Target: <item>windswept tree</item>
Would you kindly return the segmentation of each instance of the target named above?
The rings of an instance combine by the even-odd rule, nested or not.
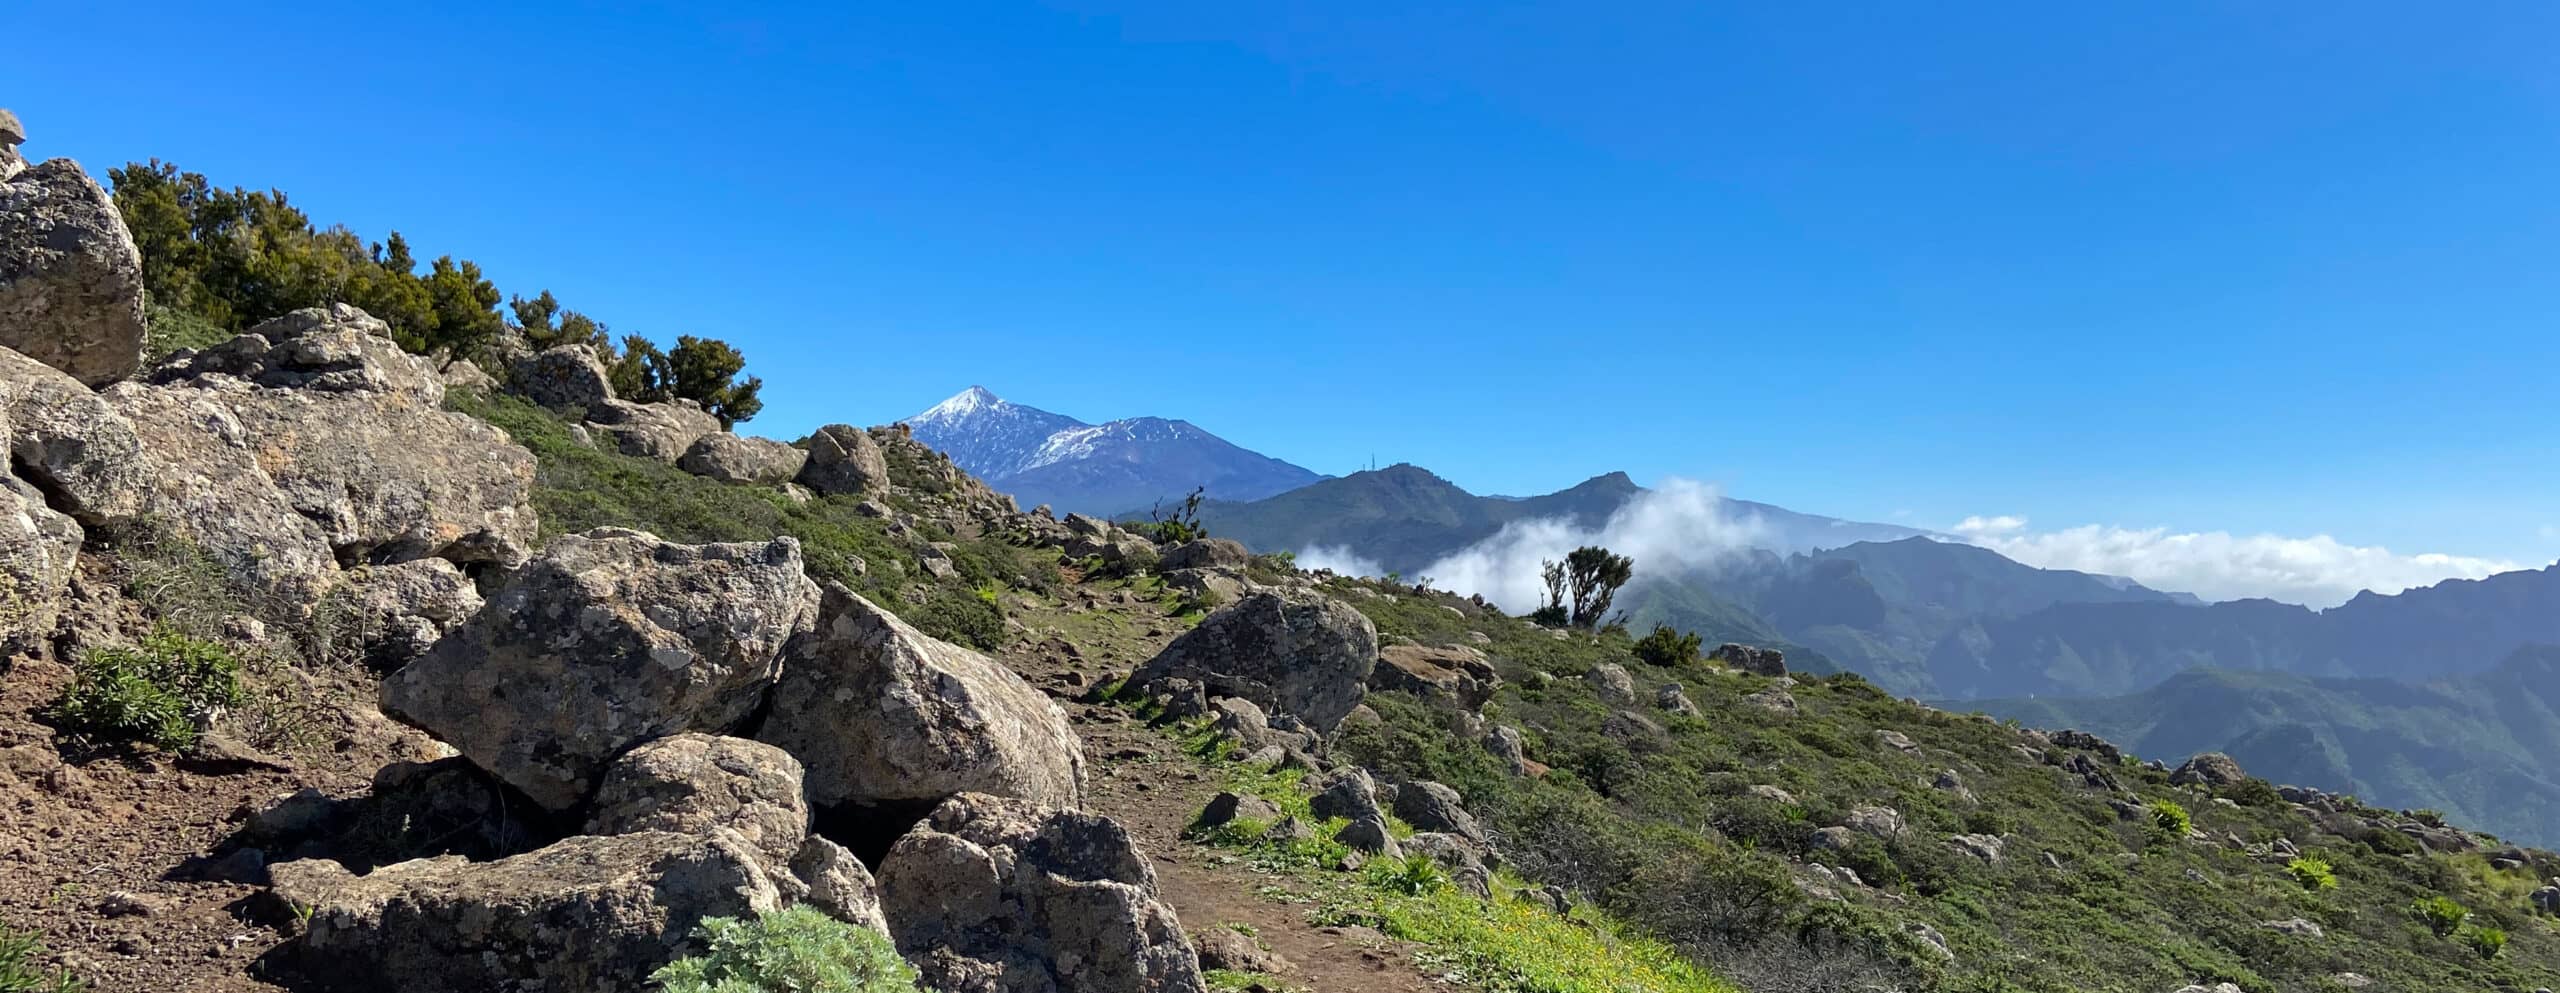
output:
[[[510,302],[517,324],[531,347],[538,351],[569,344],[585,345],[605,355],[612,355],[610,334],[605,325],[577,311],[564,308],[547,288],[534,298],[513,297]]]
[[[746,360],[737,349],[722,340],[680,336],[675,347],[666,354],[660,387],[676,398],[694,400],[728,426],[751,419],[761,410],[760,391],[761,379],[753,376],[738,379]]]
[[[1568,554],[1564,561],[1542,560],[1541,577],[1547,596],[1546,604],[1530,617],[1540,623],[1594,629],[1606,619],[1614,594],[1632,578],[1632,560],[1597,546],[1583,546]]]

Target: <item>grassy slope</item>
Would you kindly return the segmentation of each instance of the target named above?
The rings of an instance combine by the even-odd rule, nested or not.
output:
[[[2228,791],[2232,805],[2129,765],[2113,774],[2144,799],[2180,802],[2210,839],[2289,840],[2337,865],[2338,890],[2307,893],[2277,865],[2214,844],[2158,839],[2146,822],[2122,820],[2103,795],[2014,751],[2020,735],[2002,724],[1898,702],[1853,676],[1808,680],[1792,689],[1803,713],[1786,719],[1739,702],[1770,681],[1693,665],[1662,672],[1634,662],[1621,636],[1561,639],[1502,616],[1461,617],[1407,591],[1397,599],[1348,595],[1388,633],[1426,643],[1463,642],[1469,629],[1484,631],[1508,682],[1488,716],[1529,729],[1532,757],[1556,768],[1542,780],[1511,780],[1452,729],[1447,716],[1393,694],[1372,694],[1385,726],[1351,731],[1341,750],[1387,772],[1438,779],[1459,787],[1505,835],[1519,865],[1597,895],[1615,911],[1714,960],[1735,955],[1720,930],[1844,935],[1795,969],[1876,949],[1918,987],[1957,990],[2166,990],[2194,982],[2232,981],[2251,991],[2337,988],[2333,974],[2354,971],[2398,990],[2533,988],[2560,981],[2560,934],[2528,912],[2520,890],[2560,870],[2560,859],[2494,873],[2481,857],[2402,857],[2408,844],[2390,831],[2366,841],[2324,833],[2261,785]],[[1664,732],[1604,727],[1610,715],[1577,677],[1602,660],[1628,665],[1648,701],[1653,683],[1676,678],[1707,715],[1685,719],[1644,708]],[[2418,897],[2447,894],[2513,937],[2494,962],[2430,933],[2403,911]],[[1808,850],[1811,831],[1868,802],[1894,806],[1913,826],[1908,840],[1825,854]],[[1798,899],[1783,881],[1788,858],[1848,864],[1880,889],[1829,905]],[[1958,832],[2003,834],[2009,856],[1994,866],[1955,853],[1945,839]],[[1956,954],[1948,964],[1907,938],[1914,923],[1937,930]],[[2322,924],[2326,938],[2293,938],[2259,925],[2300,916]],[[1955,769],[1977,799],[1971,803],[1929,785],[1941,769]],[[1909,756],[1879,743],[1882,729],[1907,734],[1922,750]],[[1758,783],[1785,788],[1798,802],[1784,805],[1747,795]],[[1775,892],[1760,903],[1710,896]]]

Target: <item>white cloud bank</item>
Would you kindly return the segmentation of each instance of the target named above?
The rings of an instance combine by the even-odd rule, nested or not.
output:
[[[1631,558],[1637,578],[1678,574],[1712,566],[1750,547],[1761,532],[1756,519],[1737,519],[1724,514],[1720,492],[1710,484],[1670,478],[1624,503],[1597,529],[1578,527],[1562,517],[1513,522],[1494,535],[1437,561],[1420,572],[1436,587],[1464,594],[1480,594],[1512,613],[1526,613],[1542,605],[1543,591],[1539,574],[1542,560],[1560,560],[1578,546],[1599,545]]]
[[[1972,517],[1957,524],[1952,531],[1972,542],[2032,566],[2125,576],[2155,589],[2192,593],[2208,601],[2262,597],[2320,608],[2341,604],[2361,590],[2394,593],[2452,578],[2479,578],[2524,567],[2508,561],[2434,553],[2403,555],[2378,546],[2351,546],[2326,535],[2298,538],[2269,534],[2238,536],[2223,531],[2174,533],[2165,528],[2133,529],[2092,524],[2055,531],[2030,531],[2026,518],[2014,516]]]
[[[1376,577],[1384,571],[1376,561],[1361,556],[1347,546],[1315,545],[1298,550],[1295,554],[1296,567],[1308,570],[1328,570],[1347,576]]]

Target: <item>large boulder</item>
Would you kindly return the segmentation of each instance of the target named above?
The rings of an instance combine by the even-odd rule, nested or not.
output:
[[[595,349],[582,344],[569,344],[555,347],[523,358],[512,365],[512,391],[537,405],[583,417],[592,407],[615,399],[608,372]]]
[[[1617,707],[1633,706],[1636,701],[1636,690],[1631,676],[1624,667],[1615,663],[1597,663],[1585,673],[1585,678],[1600,701],[1608,706]]]
[[[352,575],[352,601],[357,640],[371,665],[383,671],[395,670],[424,655],[445,632],[476,614],[483,602],[474,582],[450,561],[429,558],[356,570]]]
[[[338,393],[394,394],[429,405],[441,404],[445,390],[442,374],[431,361],[410,355],[393,340],[388,325],[360,309],[343,303],[300,309],[258,324],[245,333],[197,352],[176,354],[149,372],[152,383],[219,386],[205,377],[228,377],[259,387]]]
[[[1723,664],[1747,673],[1769,677],[1783,676],[1787,674],[1783,651],[1725,642],[1709,652],[1708,661]]]
[[[826,586],[815,630],[795,640],[758,739],[790,751],[806,766],[808,796],[817,804],[905,805],[937,803],[963,791],[1012,797],[1052,806],[1073,807],[1081,802],[1082,748],[1062,709],[1008,668],[974,651],[929,637],[843,587],[832,583]]]
[[[473,617],[440,640],[425,657],[386,678],[381,691],[383,711],[432,733],[548,810],[567,811],[588,796],[608,760],[634,744],[687,731],[726,732],[758,709],[781,668],[784,646],[814,623],[817,588],[803,573],[799,544],[788,536],[765,543],[679,545],[642,532],[604,528],[556,539]]]
[[[1500,677],[1483,652],[1468,646],[1391,645],[1381,649],[1380,664],[1374,669],[1369,683],[1372,689],[1408,692],[1437,705],[1468,710],[1481,710],[1502,683]]]
[[[33,650],[53,628],[59,598],[71,580],[85,533],[74,520],[47,507],[39,490],[12,476],[0,474],[0,656]],[[5,434],[5,413],[0,411],[0,434]]]
[[[727,482],[777,485],[794,481],[808,459],[808,451],[765,438],[744,437],[724,431],[703,435],[692,444],[678,460],[679,467],[690,473]]]
[[[2169,781],[2172,785],[2196,784],[2210,786],[2226,786],[2238,784],[2246,779],[2246,773],[2235,760],[2226,754],[2215,752],[2207,752],[2193,756],[2170,774]]]
[[[1176,639],[1132,676],[1140,687],[1165,679],[1182,678],[1200,682],[1211,695],[1241,697],[1272,711],[1292,716],[1329,735],[1363,698],[1379,656],[1375,625],[1347,604],[1310,592],[1256,592],[1213,614]]]
[[[946,802],[895,845],[882,864],[879,887],[899,950],[921,969],[925,987],[950,993],[1199,993],[1207,989],[1197,959],[1173,911],[1158,898],[1153,870],[1121,825],[1099,814],[1045,808],[1026,801],[965,793]]]
[[[808,836],[810,814],[802,793],[802,764],[782,750],[756,741],[699,733],[686,733],[639,745],[615,760],[603,776],[586,823],[586,834],[625,834],[652,830],[701,835],[717,828],[729,829],[764,853],[772,865],[786,865],[799,855]]]
[[[622,454],[676,464],[698,439],[723,429],[719,419],[690,401],[678,400],[659,403],[642,403],[608,399],[591,406],[587,412],[589,430],[601,436]]]
[[[1414,781],[1403,784],[1396,792],[1395,814],[1419,831],[1449,834],[1480,844],[1486,840],[1483,829],[1463,806],[1461,795],[1454,788],[1432,781]]]
[[[1203,538],[1180,544],[1162,553],[1161,568],[1167,571],[1182,569],[1205,569],[1242,570],[1250,563],[1251,554],[1243,545],[1233,540],[1217,538]]]
[[[808,456],[797,478],[798,482],[821,494],[857,496],[875,496],[886,492],[889,484],[887,461],[883,448],[868,432],[848,425],[833,424],[820,427],[807,441]]]
[[[298,948],[304,973],[325,989],[347,993],[486,993],[497,990],[541,990],[553,993],[620,993],[647,988],[649,973],[684,953],[688,933],[706,917],[766,914],[782,904],[755,848],[729,831],[699,835],[658,832],[574,837],[533,852],[483,864],[451,856],[388,865],[359,878],[335,861],[307,860],[273,866],[274,894],[309,917]]]
[[[89,525],[134,519],[142,513],[144,493],[154,472],[132,422],[107,401],[67,374],[5,347],[0,347],[0,411],[4,411],[10,460],[17,474],[51,493],[65,511]]]
[[[0,181],[0,344],[67,373],[93,388],[130,376],[141,364],[145,334],[142,259],[109,195],[72,160],[54,159]]]

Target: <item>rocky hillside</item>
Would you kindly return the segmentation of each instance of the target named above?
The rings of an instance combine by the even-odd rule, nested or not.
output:
[[[585,346],[417,356],[362,310],[338,304],[255,319],[240,336],[147,361],[137,253],[98,186],[65,161],[17,172],[0,184],[0,578],[0,991],[932,990],[941,993],[1183,993],[1212,990],[1600,991],[2536,989],[2560,979],[2560,858],[2344,797],[2266,784],[2217,754],[2169,770],[2083,732],[2041,732],[1898,701],[1853,676],[1790,674],[1780,653],[1741,646],[1645,664],[1622,631],[1548,630],[1447,592],[1305,572],[1232,542],[1024,512],[902,429],[829,425],[794,445],[734,436],[692,404],[623,399]]]

